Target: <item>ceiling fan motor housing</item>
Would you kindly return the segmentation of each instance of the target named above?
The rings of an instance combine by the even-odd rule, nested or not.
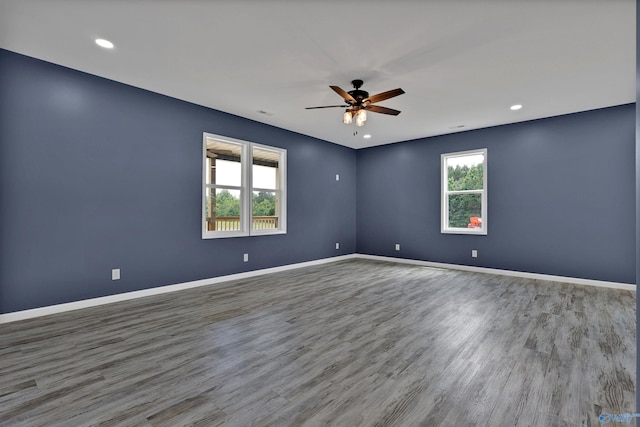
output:
[[[351,82],[353,86],[355,89],[348,92],[353,98],[357,101],[355,105],[361,105],[362,101],[363,100],[369,97],[369,93],[366,91],[358,89],[363,85],[363,80],[356,79]]]
[[[364,99],[368,98],[369,96],[368,92],[363,90],[356,89],[348,92],[357,102],[356,105],[360,105]]]

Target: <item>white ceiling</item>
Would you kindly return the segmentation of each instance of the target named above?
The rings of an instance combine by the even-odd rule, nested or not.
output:
[[[264,1],[39,0],[0,0],[0,47],[62,65],[353,148],[364,147],[635,102],[635,0],[468,0],[430,1],[332,0]],[[378,104],[403,111],[398,117],[370,113],[364,128],[342,124],[342,108],[305,110],[304,107],[341,104],[341,98],[327,86],[336,85],[351,91],[350,80],[364,79],[363,89],[372,94],[400,87],[407,93]],[[94,45],[95,37],[110,39],[116,46],[110,52]],[[517,112],[511,111],[508,106],[518,103],[525,106]],[[373,136],[367,140],[361,137],[367,132]]]

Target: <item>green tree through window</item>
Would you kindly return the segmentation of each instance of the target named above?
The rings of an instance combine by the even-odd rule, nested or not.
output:
[[[467,228],[471,217],[482,217],[482,203],[480,194],[456,194],[449,196],[449,226],[456,228]],[[483,164],[479,164],[471,167],[465,166],[448,167],[448,187],[449,191],[471,190],[483,188]]]
[[[253,201],[253,216],[274,216],[276,211],[276,198],[274,194],[269,192],[261,191],[256,194],[254,192],[252,203]]]
[[[216,213],[218,217],[239,217],[240,213],[240,200],[232,195],[228,190],[224,189],[216,194]]]

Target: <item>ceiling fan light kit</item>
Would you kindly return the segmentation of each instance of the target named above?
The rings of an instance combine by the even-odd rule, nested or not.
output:
[[[359,89],[363,84],[363,80],[353,80],[352,83],[354,90],[347,92],[337,86],[331,86],[329,87],[344,99],[346,105],[337,105],[314,107],[308,107],[305,109],[334,108],[341,108],[348,107],[343,116],[343,124],[351,124],[354,118],[358,127],[362,127],[367,119],[366,111],[376,112],[377,113],[398,116],[401,111],[372,104],[406,93],[400,88],[369,96],[369,92]]]

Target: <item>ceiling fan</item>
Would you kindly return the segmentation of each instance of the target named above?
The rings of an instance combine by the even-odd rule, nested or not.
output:
[[[353,80],[352,83],[354,90],[347,92],[337,86],[328,86],[344,99],[345,105],[336,105],[313,107],[308,107],[305,109],[334,108],[342,108],[347,107],[343,116],[343,123],[350,124],[355,117],[356,126],[363,126],[366,119],[366,111],[397,116],[401,111],[372,104],[406,93],[402,89],[398,88],[370,96],[368,92],[360,89],[363,84],[363,80]]]

